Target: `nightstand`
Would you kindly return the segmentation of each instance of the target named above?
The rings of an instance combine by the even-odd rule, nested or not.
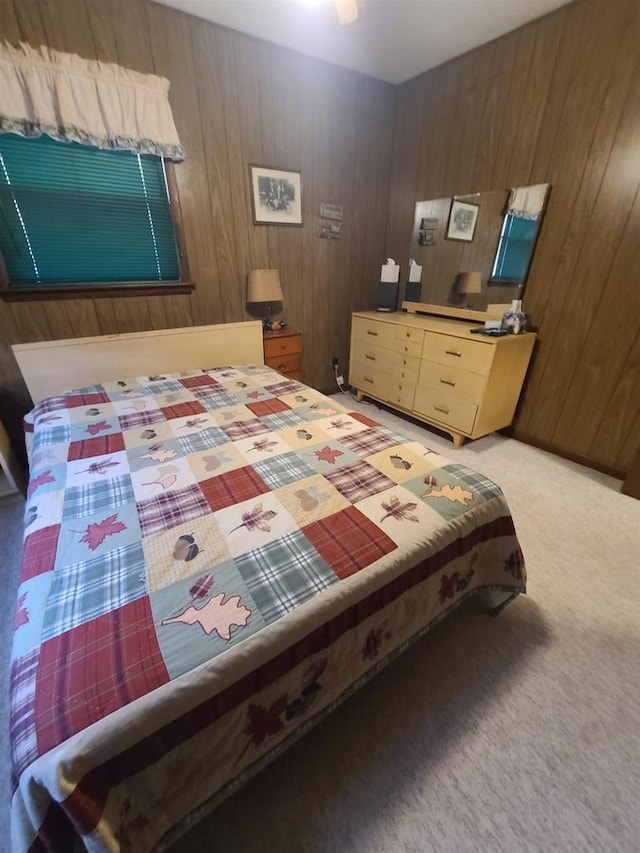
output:
[[[12,493],[16,493],[24,490],[25,477],[12,449],[7,435],[1,422],[0,423],[0,498]]]
[[[263,332],[264,342],[264,355],[266,364],[289,378],[302,381],[302,332],[286,328],[278,331],[267,331]]]

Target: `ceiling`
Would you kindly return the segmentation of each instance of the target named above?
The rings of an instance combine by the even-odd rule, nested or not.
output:
[[[571,0],[358,0],[360,15],[353,24],[339,25],[332,0],[157,0],[163,4],[265,40],[395,84],[400,83],[510,31],[565,4]]]

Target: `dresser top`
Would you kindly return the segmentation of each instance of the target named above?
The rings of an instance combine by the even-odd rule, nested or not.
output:
[[[419,315],[402,312],[391,312],[364,311],[360,312],[354,312],[353,317],[360,317],[368,320],[410,327],[471,340],[493,346],[514,344],[519,340],[534,337],[534,333],[524,333],[520,335],[509,335],[498,337],[485,336],[475,333],[471,333],[471,328],[478,327],[479,323],[468,320],[453,319],[431,315]]]

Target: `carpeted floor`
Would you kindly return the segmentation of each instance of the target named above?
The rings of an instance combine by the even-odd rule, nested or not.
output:
[[[600,853],[631,853],[640,850],[640,695],[637,682],[640,671],[640,502],[620,494],[620,482],[501,436],[491,436],[454,451],[450,441],[364,403],[361,410],[500,482],[510,503],[528,565],[529,590],[494,620],[469,601],[174,846],[176,853],[223,851],[299,853],[417,851],[444,853],[547,851],[596,851]],[[2,653],[6,662],[19,550],[19,513],[14,506],[0,507],[3,598]],[[6,664],[1,687],[6,697]],[[4,804],[8,783],[3,779]]]

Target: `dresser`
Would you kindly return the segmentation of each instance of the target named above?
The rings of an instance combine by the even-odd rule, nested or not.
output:
[[[25,483],[25,476],[13,452],[7,435],[1,422],[0,423],[0,498],[6,495],[20,491],[24,491]]]
[[[534,333],[494,338],[472,334],[469,330],[476,325],[472,321],[405,313],[358,312],[352,315],[349,380],[359,399],[365,396],[384,402],[450,434],[457,448],[468,438],[475,439],[509,425],[512,421],[536,337]]]
[[[286,328],[279,331],[264,331],[264,353],[265,363],[269,366],[290,378],[302,381],[302,332]]]

